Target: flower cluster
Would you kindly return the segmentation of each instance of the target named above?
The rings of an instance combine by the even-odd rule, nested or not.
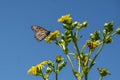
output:
[[[77,80],[84,80],[82,79],[88,80],[88,75],[90,71],[96,62],[95,61],[98,56],[103,48],[105,44],[111,43],[112,41],[112,37],[116,34],[120,34],[120,27],[116,29],[116,31],[115,32],[113,28],[114,24],[113,22],[109,22],[104,24],[104,29],[102,35],[100,35],[100,31],[98,30],[97,30],[93,33],[90,34],[90,39],[86,41],[85,46],[84,44],[80,50],[79,41],[82,38],[81,35],[79,35],[80,30],[86,27],[87,27],[88,23],[87,21],[82,22],[82,23],[75,21],[73,21],[70,14],[69,14],[61,16],[58,20],[59,23],[60,21],[63,25],[64,30],[65,29],[64,33],[60,34],[61,33],[57,30],[54,30],[56,31],[50,33],[45,39],[47,43],[52,43],[54,41],[57,46],[59,46],[63,51],[67,59],[70,64],[72,71],[74,75]],[[50,61],[44,61],[36,65],[31,67],[28,71],[27,73],[36,76],[41,76],[44,80],[48,80],[49,76],[51,72],[55,73],[56,79],[57,80],[58,80],[58,75],[61,70],[66,66],[66,63],[61,56],[62,55],[57,55],[54,62]],[[108,70],[104,68],[98,68],[99,73],[100,75],[100,79],[98,80],[102,80],[103,77],[109,74],[110,74]],[[74,62],[72,60],[73,57],[75,57],[78,65],[74,64]],[[70,47],[75,49],[75,52],[74,52],[69,49]],[[72,42],[72,45],[68,45],[71,44]],[[96,54],[93,53],[96,52]],[[88,49],[90,50],[85,50]],[[46,72],[45,70],[46,68]],[[47,66],[44,66],[45,65]]]
[[[53,40],[57,40],[55,39],[58,38],[60,33],[57,29],[56,31],[50,33],[50,35],[46,37],[46,42],[48,43],[52,43]]]

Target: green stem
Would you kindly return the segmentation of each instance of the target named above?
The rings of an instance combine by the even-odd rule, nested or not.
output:
[[[80,30],[76,30],[76,39],[78,36],[78,31]]]
[[[57,69],[56,74],[56,80],[58,80],[58,72],[59,74],[58,69],[58,64],[57,62],[56,71]]]
[[[86,46],[86,44],[82,46],[81,53],[83,53]]]
[[[88,64],[89,60],[92,53],[92,50],[90,50],[88,54],[88,59],[86,63],[86,67]]]
[[[42,76],[42,78],[45,80],[47,80],[44,76],[43,72],[41,70]]]
[[[85,80],[88,80],[88,74],[85,74]]]
[[[100,76],[99,80],[102,80],[103,78],[103,76]]]
[[[80,52],[77,44],[76,39],[75,40],[72,32],[71,33],[72,39],[73,41],[78,54],[79,54],[80,57]]]
[[[73,64],[72,65],[72,60],[70,58],[68,54],[66,54],[66,56],[71,66],[73,71],[75,71]]]
[[[78,73],[80,73],[80,59],[78,59]]]
[[[80,52],[77,44],[77,40],[76,39],[78,38],[73,35],[73,32],[71,32],[72,39],[76,49],[78,56],[80,60],[80,64],[78,66],[79,69],[81,65],[82,67],[82,64]],[[80,68],[79,71],[80,73]],[[77,34],[78,34],[78,33],[77,32]]]
[[[56,73],[56,80],[58,80],[58,73]]]
[[[103,48],[104,47],[104,43],[102,43],[102,44],[98,50],[92,61],[90,65],[90,70],[92,67],[94,62]]]
[[[112,35],[111,33],[111,37],[115,36],[116,34],[116,33],[115,31]]]

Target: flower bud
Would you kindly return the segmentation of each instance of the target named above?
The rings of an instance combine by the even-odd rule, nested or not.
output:
[[[66,30],[65,33],[65,35],[70,35],[71,33],[71,31],[70,30]]]
[[[103,38],[103,42],[108,44],[109,43],[113,42],[112,41],[112,37],[111,36],[107,36]]]
[[[78,23],[76,27],[79,31],[81,28],[83,28],[83,25],[80,23]]]
[[[114,22],[108,22],[110,23],[105,23],[104,26],[105,31],[106,29],[106,33],[110,34],[113,30],[113,28]]]
[[[78,22],[76,21],[72,23],[72,30],[77,26]]]
[[[107,69],[103,68],[97,68],[97,70],[98,70],[100,75],[103,76],[105,76],[109,74],[110,76],[110,73]]]
[[[120,27],[116,29],[116,34],[119,34],[120,36]]]
[[[64,67],[66,66],[66,62],[62,61],[64,62],[61,62],[58,66],[59,71]]]
[[[48,67],[47,66],[46,73],[48,74],[52,72],[52,69]]]
[[[66,29],[70,30],[70,25],[67,24],[63,24],[63,27]]]
[[[100,35],[99,37],[100,31],[95,31],[93,35],[91,32],[90,37],[92,41],[95,41],[100,40]]]
[[[56,57],[56,62],[59,63],[64,59],[59,55],[57,56]]]
[[[86,22],[85,20],[82,24],[83,27],[86,27],[88,24],[87,20]]]
[[[77,26],[78,22],[76,21],[72,23],[73,28],[74,27]]]
[[[49,60],[48,63],[49,66],[54,67],[54,63],[53,62]]]

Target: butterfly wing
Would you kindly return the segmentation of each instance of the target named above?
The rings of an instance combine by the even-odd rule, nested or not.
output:
[[[48,31],[45,29],[39,26],[32,26],[32,28],[35,33],[35,35],[34,35],[37,40],[40,41],[47,37],[50,33],[50,31]]]

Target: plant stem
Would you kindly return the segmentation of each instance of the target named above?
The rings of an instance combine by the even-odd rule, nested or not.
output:
[[[76,39],[78,36],[78,30],[76,30]]]
[[[80,63],[80,59],[78,59],[78,73],[80,73],[80,66],[81,68]]]
[[[104,43],[102,43],[102,44],[98,50],[92,61],[90,65],[90,69],[91,69],[94,63],[94,62],[103,48],[104,47]]]
[[[56,73],[56,80],[58,80],[58,73]]]
[[[85,74],[85,80],[88,80],[88,74],[89,73]]]
[[[58,80],[58,72],[59,74],[58,69],[58,64],[57,62],[56,69],[56,73],[55,71],[56,75],[56,80]]]
[[[73,32],[71,32],[72,39],[74,44],[79,57],[81,60],[80,53],[77,43],[77,39],[76,41],[77,37],[75,40],[75,35],[74,37]]]
[[[75,71],[74,67],[70,58],[68,54],[66,54],[66,56],[68,60],[69,61],[73,71]]]
[[[86,67],[88,64],[89,60],[92,53],[92,50],[90,50],[88,54],[88,59],[86,63]]]
[[[84,66],[82,64],[80,52],[77,44],[77,40],[76,39],[78,38],[73,35],[73,32],[71,32],[72,39],[76,49],[78,56],[80,60],[80,62],[78,66],[79,69],[78,69],[80,73],[80,66]],[[77,34],[78,34],[78,33],[77,32]]]
[[[72,39],[73,41],[78,54],[79,54],[80,57],[80,53],[76,40],[74,38],[72,31],[71,33]]]
[[[116,33],[115,31],[112,35],[111,33],[111,37],[114,37],[112,36],[116,35]]]
[[[103,78],[104,77],[100,76],[99,80],[102,80]]]

